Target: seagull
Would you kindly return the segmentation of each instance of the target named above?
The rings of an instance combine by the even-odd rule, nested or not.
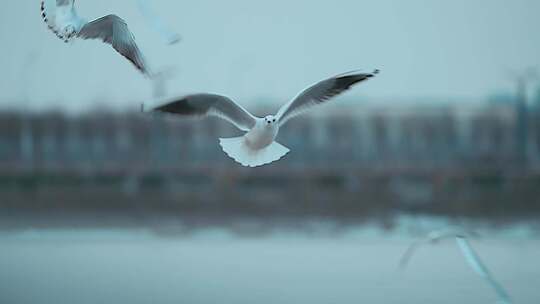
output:
[[[74,5],[75,0],[41,0],[41,15],[50,30],[59,38],[68,44],[73,38],[92,39],[100,39],[104,42],[111,45],[119,53],[131,62],[139,71],[150,77],[150,74],[142,54],[137,45],[134,37],[124,20],[116,15],[108,15],[89,22],[78,15]]]
[[[159,34],[164,39],[167,44],[172,45],[177,43],[181,40],[181,36],[177,33],[170,29],[159,17],[151,8],[147,0],[137,0],[138,6],[143,16],[149,24],[153,30]]]
[[[373,72],[365,73],[356,71],[342,74],[321,81],[306,89],[289,102],[280,108],[276,115],[268,115],[264,117],[256,117],[227,97],[219,95],[206,93],[190,95],[179,98],[153,109],[152,112],[161,112],[191,117],[216,116],[228,121],[241,130],[247,132],[243,136],[232,138],[219,138],[220,144],[225,153],[243,166],[255,167],[270,163],[279,159],[289,152],[289,149],[274,141],[281,127],[292,118],[302,113],[313,106],[321,104],[342,93],[356,84],[374,77],[380,71],[374,70]],[[144,104],[141,108],[144,112]]]
[[[464,257],[469,266],[493,288],[499,299],[498,303],[505,304],[510,304],[511,300],[509,295],[503,287],[503,286],[498,283],[488,269],[484,264],[479,256],[469,243],[468,238],[470,236],[477,236],[473,232],[466,231],[459,227],[449,227],[429,232],[425,238],[414,242],[411,244],[402,256],[400,260],[400,268],[405,268],[418,247],[425,244],[435,244],[444,239],[454,238]]]

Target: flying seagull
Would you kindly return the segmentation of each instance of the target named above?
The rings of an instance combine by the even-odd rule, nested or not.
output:
[[[499,299],[499,303],[510,304],[511,300],[510,297],[506,291],[495,279],[488,269],[484,264],[479,256],[469,243],[468,238],[470,236],[476,236],[474,233],[466,231],[459,227],[449,227],[429,232],[425,238],[412,243],[401,257],[400,266],[402,269],[406,267],[412,256],[419,246],[426,244],[435,244],[444,239],[454,238],[464,257],[469,266],[493,288]]]
[[[138,6],[143,16],[152,29],[160,35],[164,39],[166,43],[170,45],[178,43],[181,39],[181,36],[168,27],[151,8],[149,4],[149,0],[137,0]]]
[[[70,42],[73,38],[92,39],[99,39],[106,43],[111,45],[119,53],[131,62],[141,72],[146,75],[150,75],[143,56],[136,43],[133,35],[130,31],[125,21],[116,15],[108,15],[89,22],[78,15],[74,5],[75,0],[41,0],[41,15],[50,30],[59,38],[66,42]]]
[[[290,119],[302,113],[313,106],[321,104],[342,93],[357,84],[373,77],[380,71],[376,70],[369,73],[351,72],[335,76],[319,82],[301,92],[298,96],[280,108],[276,115],[268,115],[263,118],[254,116],[232,100],[224,96],[212,94],[198,94],[190,95],[179,98],[153,109],[154,112],[169,113],[186,116],[217,116],[230,122],[241,130],[247,132],[244,136],[232,138],[220,138],[220,144],[224,152],[236,161],[245,166],[254,167],[270,163],[279,159],[289,152],[289,149],[274,141],[280,128]]]

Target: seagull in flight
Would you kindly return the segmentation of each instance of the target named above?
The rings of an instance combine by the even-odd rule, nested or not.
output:
[[[149,6],[149,0],[137,0],[138,7],[147,22],[154,31],[158,33],[167,44],[172,45],[177,43],[181,40],[181,36],[165,24],[153,9]]]
[[[78,15],[74,4],[75,0],[41,0],[41,15],[50,30],[59,38],[68,44],[73,38],[92,39],[99,39],[106,43],[111,45],[119,53],[131,62],[139,71],[148,76],[151,76],[143,56],[136,43],[133,35],[130,31],[126,22],[121,18],[113,14],[105,16],[89,22]]]
[[[404,269],[407,265],[415,251],[421,246],[425,244],[435,244],[444,239],[454,238],[461,252],[469,266],[493,288],[499,299],[498,303],[503,304],[510,304],[511,300],[510,297],[504,288],[495,279],[489,270],[482,261],[480,257],[472,247],[468,240],[468,236],[478,236],[475,234],[458,227],[448,227],[441,229],[432,231],[428,233],[426,237],[411,244],[402,256],[400,260],[400,268]]]
[[[351,72],[335,76],[321,81],[306,89],[293,99],[280,108],[277,114],[263,117],[256,117],[227,97],[214,94],[195,94],[182,97],[155,108],[151,111],[191,117],[216,116],[228,121],[241,130],[247,132],[243,136],[232,138],[219,138],[220,144],[225,153],[243,166],[254,167],[270,163],[279,159],[289,152],[289,149],[274,141],[279,130],[287,121],[312,107],[326,102],[349,89],[354,85],[374,77],[379,71],[375,70],[371,72]]]

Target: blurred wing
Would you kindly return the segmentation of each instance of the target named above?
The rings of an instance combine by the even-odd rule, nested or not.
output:
[[[162,69],[156,72],[153,72],[151,79],[152,83],[152,96],[154,101],[162,100],[167,94],[167,82],[174,78],[177,73],[177,67],[170,66]]]
[[[467,262],[470,266],[477,274],[485,279],[495,291],[503,303],[511,303],[510,297],[502,286],[496,281],[487,268],[482,262],[480,258],[474,250],[466,238],[462,237],[456,237],[456,241],[464,256]]]
[[[290,102],[280,108],[276,116],[280,123],[282,125],[290,119],[300,114],[311,107],[315,105],[321,104],[342,93],[358,83],[366,80],[374,76],[379,72],[376,70],[371,73],[359,73],[355,72],[339,75],[322,81],[306,89]]]
[[[149,0],[137,0],[138,6],[143,16],[152,28],[155,31],[162,36],[166,43],[171,45],[179,42],[181,38],[179,34],[173,31],[168,27],[165,24],[155,11],[151,9],[149,4]]]
[[[135,65],[135,67],[143,73],[148,75],[148,71],[141,52],[138,47],[133,36],[124,20],[115,15],[108,15],[88,23],[82,28],[78,34],[78,37],[85,39],[100,39],[107,44],[111,44],[114,49]]]
[[[428,233],[427,238],[429,241],[433,242],[438,241],[443,239],[452,238],[458,237],[466,235],[464,230],[460,227],[453,226],[449,226],[449,227],[442,228],[440,229],[434,230]]]
[[[59,6],[66,6],[74,4],[75,0],[56,0],[56,5]]]
[[[400,269],[404,269],[408,264],[414,253],[417,249],[423,242],[419,241],[415,241],[410,245],[401,257],[399,264]]]
[[[186,96],[158,107],[153,110],[154,111],[194,117],[215,116],[222,118],[234,124],[235,126],[244,131],[249,131],[255,124],[256,118],[236,103],[227,97],[213,94],[197,94]]]
[[[416,241],[411,244],[402,256],[399,264],[400,268],[405,268],[414,254],[418,247],[424,244],[434,243],[448,238],[453,238],[459,235],[457,230],[451,226],[446,228],[440,229],[430,231],[424,238]]]

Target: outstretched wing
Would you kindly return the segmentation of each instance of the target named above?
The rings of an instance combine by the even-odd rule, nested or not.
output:
[[[494,289],[502,303],[511,303],[510,297],[503,287],[497,282],[487,268],[483,263],[478,255],[474,250],[468,241],[465,237],[456,237],[456,241],[464,256],[467,262],[470,266],[479,276],[483,277],[490,286]]]
[[[224,96],[212,94],[196,94],[192,95],[189,95],[157,107],[152,110],[158,112],[170,113],[179,115],[196,117],[215,116],[222,118],[230,122],[243,131],[249,131],[255,124],[256,118],[243,108],[230,99]]]
[[[343,74],[321,81],[314,85],[306,89],[295,98],[280,108],[276,116],[280,123],[282,125],[290,119],[300,114],[311,107],[315,105],[321,104],[342,93],[358,83],[366,80],[376,75],[380,71],[376,70],[371,73],[362,73],[354,72]]]
[[[149,75],[149,72],[145,63],[144,58],[136,43],[133,35],[130,31],[125,21],[116,15],[108,15],[87,23],[78,33],[78,37],[85,39],[100,39],[107,44],[111,44],[114,49],[134,64],[136,68],[140,70],[143,74]]]

